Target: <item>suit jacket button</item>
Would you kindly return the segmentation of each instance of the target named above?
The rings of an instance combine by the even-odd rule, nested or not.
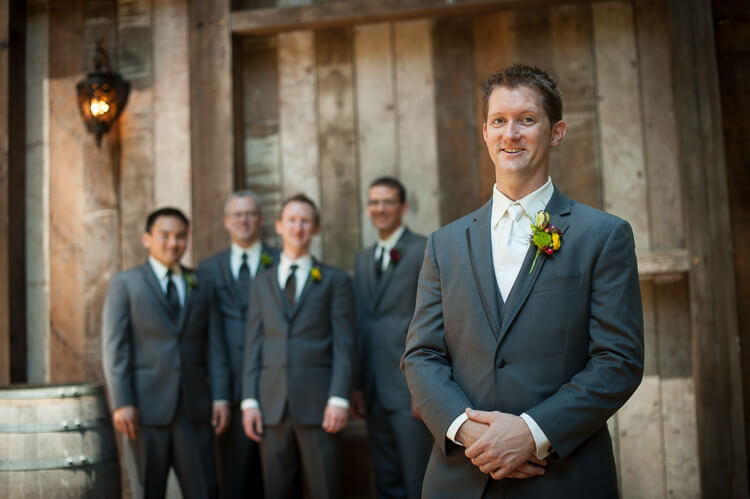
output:
[[[504,358],[501,357],[497,359],[496,364],[496,365],[498,369],[502,369],[505,365],[506,363],[504,359]]]

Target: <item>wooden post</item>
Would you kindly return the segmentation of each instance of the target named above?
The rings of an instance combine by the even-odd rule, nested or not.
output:
[[[10,260],[10,242],[7,236],[11,216],[9,206],[10,187],[8,174],[10,165],[9,155],[9,50],[10,12],[9,0],[0,0],[0,384],[6,384],[10,382],[10,333],[11,329],[10,312],[10,286],[9,282]]]
[[[734,275],[732,263],[726,176],[711,2],[707,0],[668,0],[668,11],[675,89],[675,109],[680,132],[678,138],[683,187],[685,199],[686,240],[692,259],[692,267],[689,275],[691,326],[693,333],[693,370],[698,428],[698,446],[701,463],[701,481],[703,497],[748,497],[741,383],[740,377]]]
[[[191,159],[192,169],[193,237],[195,262],[217,251],[226,244],[226,234],[222,223],[223,203],[234,187],[234,136],[232,90],[232,48],[229,22],[230,0],[203,0],[190,2],[189,12],[190,74],[190,99]]]

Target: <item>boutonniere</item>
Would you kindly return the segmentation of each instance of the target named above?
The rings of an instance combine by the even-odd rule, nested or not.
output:
[[[541,253],[551,256],[560,249],[561,243],[562,232],[558,227],[549,224],[550,218],[550,214],[545,211],[539,211],[536,215],[534,222],[531,226],[532,230],[531,241],[536,247],[536,254],[528,275],[532,273],[537,259]]]
[[[261,255],[260,260],[261,266],[262,268],[266,268],[272,265],[273,263],[273,257],[269,254],[265,252],[262,252]]]
[[[310,272],[310,276],[313,282],[320,282],[322,278],[321,270],[320,270],[319,266],[313,266]]]
[[[390,251],[389,253],[391,265],[394,266],[399,263],[400,260],[402,255],[401,256],[401,251],[399,247],[393,247]]]
[[[198,282],[196,274],[192,272],[186,272],[184,275],[185,282],[187,286],[188,289],[191,290],[197,288],[198,284]]]

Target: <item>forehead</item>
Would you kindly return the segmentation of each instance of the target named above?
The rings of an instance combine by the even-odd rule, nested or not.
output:
[[[230,200],[228,207],[228,212],[245,211],[253,211],[257,209],[256,201],[251,197],[247,196],[248,197],[237,197]]]
[[[152,231],[157,232],[173,232],[177,233],[182,232],[186,232],[187,228],[186,224],[179,218],[174,216],[165,215],[157,217],[154,222]]]
[[[305,202],[299,201],[289,201],[283,209],[281,215],[282,219],[293,217],[302,217],[309,218],[311,221],[314,217],[314,210],[312,206]]]
[[[488,100],[488,115],[515,112],[526,111],[543,112],[543,98],[541,92],[531,86],[523,86],[511,87],[501,86],[493,89]]]
[[[377,185],[369,188],[368,194],[370,198],[386,199],[390,198],[395,199],[399,198],[399,190],[393,187],[388,186],[384,185]]]

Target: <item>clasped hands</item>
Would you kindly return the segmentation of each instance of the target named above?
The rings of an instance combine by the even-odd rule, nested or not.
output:
[[[325,409],[323,420],[321,427],[327,432],[332,434],[340,431],[344,429],[348,422],[348,409],[342,408],[328,403]],[[245,433],[248,437],[256,442],[261,442],[263,438],[263,428],[262,415],[259,408],[255,407],[242,410],[243,426]]]
[[[469,419],[462,424],[456,435],[456,439],[466,446],[465,454],[480,471],[488,474],[494,479],[512,478],[523,479],[544,474],[547,461],[536,458],[536,445],[527,424],[518,416],[496,411],[492,412],[466,409],[466,413]]]

